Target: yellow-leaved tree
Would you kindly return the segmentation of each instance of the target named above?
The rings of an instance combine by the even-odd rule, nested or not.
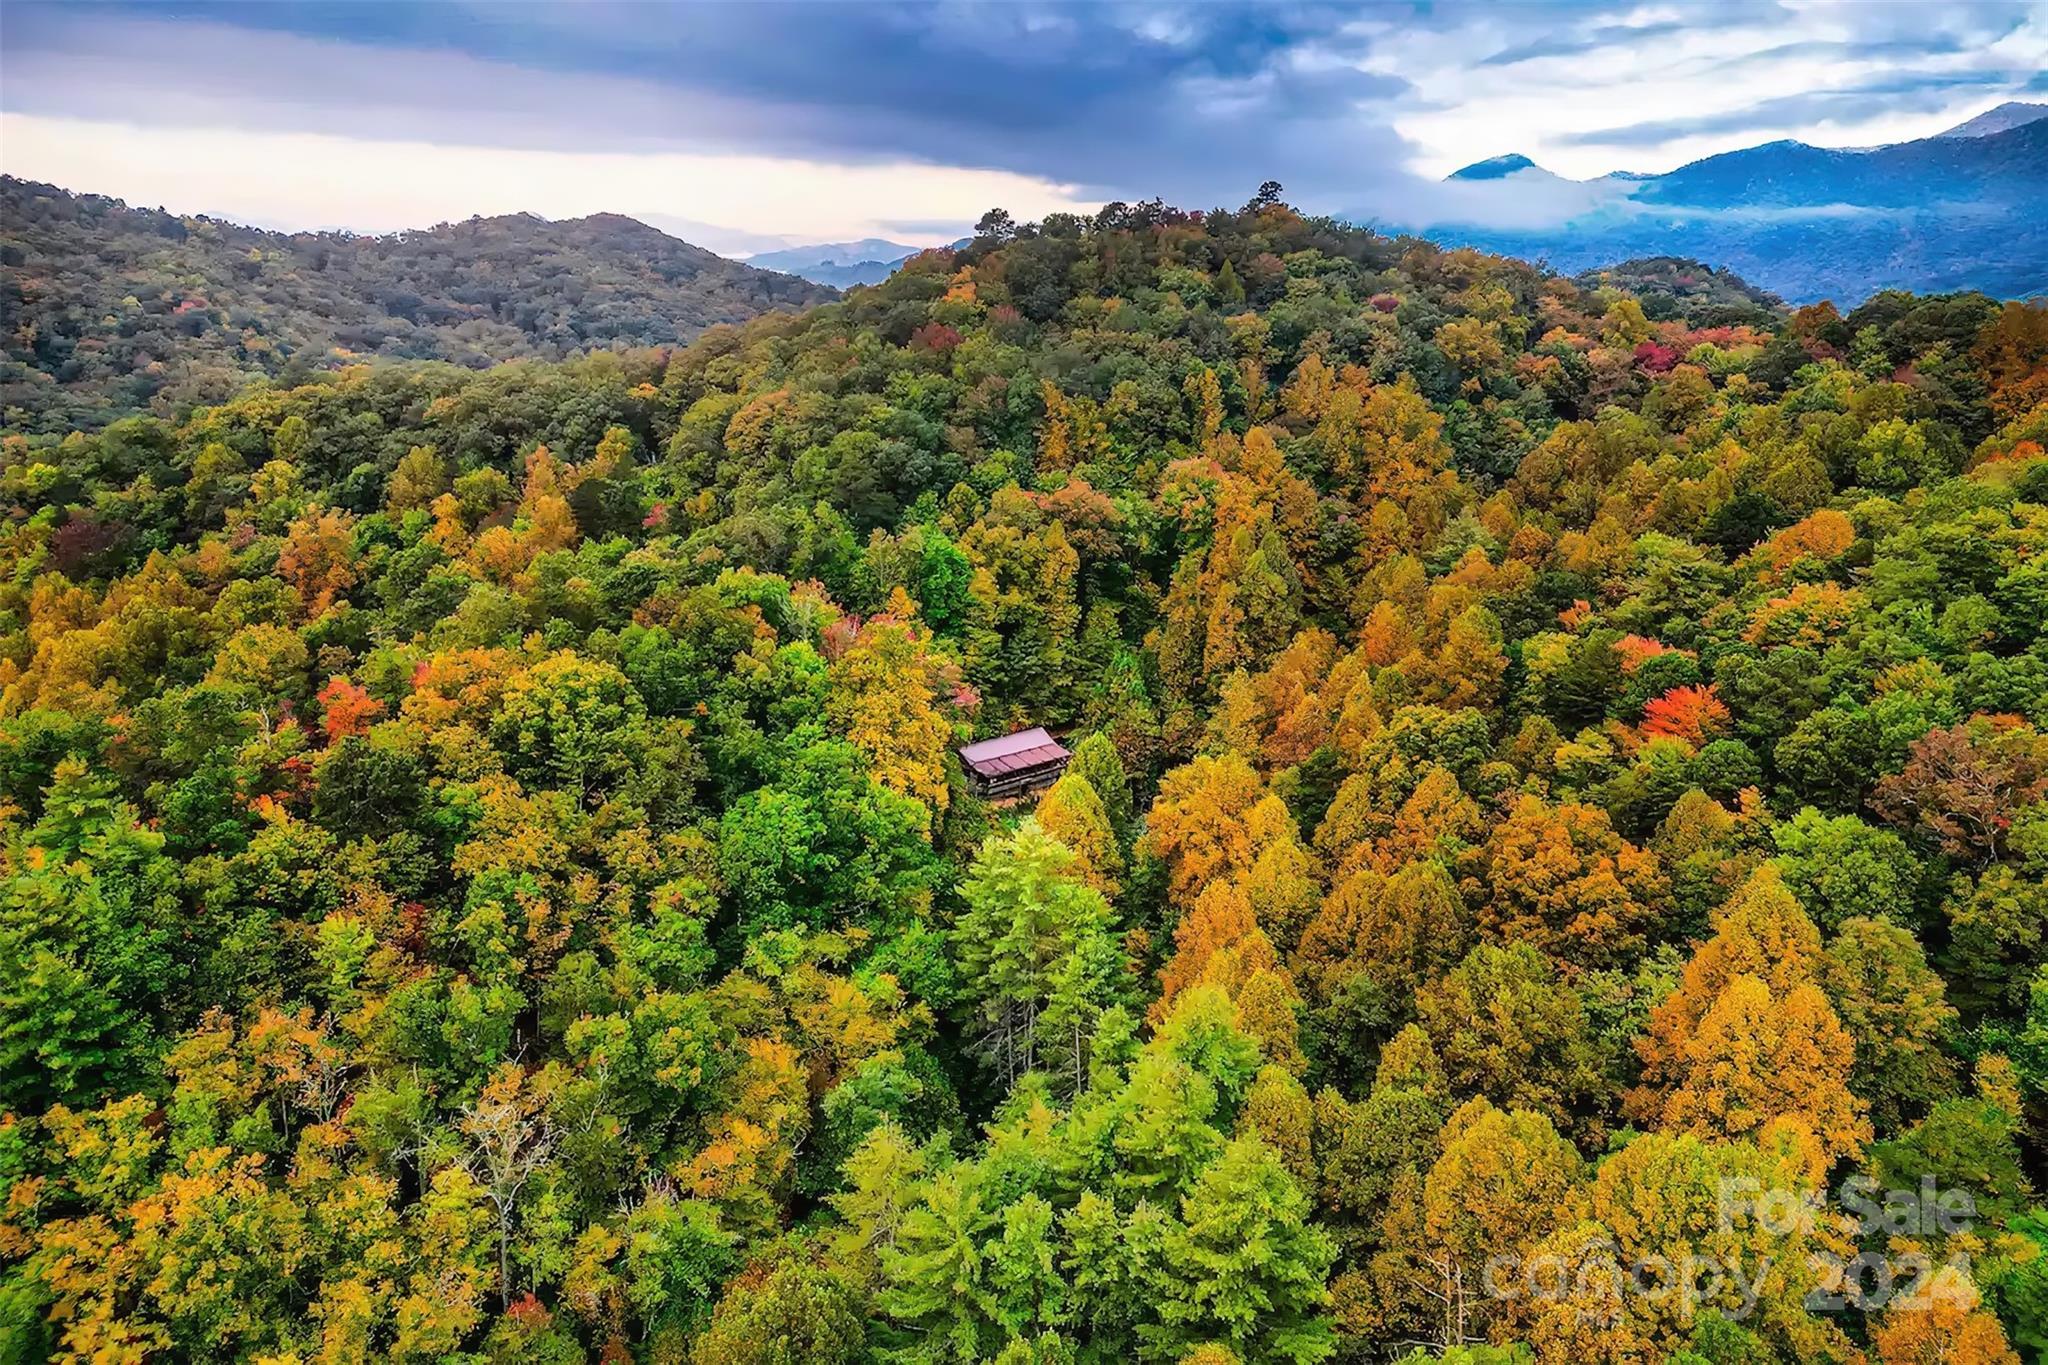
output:
[[[883,786],[922,802],[934,818],[945,811],[949,802],[944,755],[953,732],[938,703],[948,670],[929,651],[930,634],[916,623],[914,606],[899,587],[892,596],[890,610],[867,621],[841,656],[832,664],[828,716],[836,728],[868,758],[875,780]]]
[[[1102,798],[1082,773],[1069,769],[1041,799],[1035,813],[1041,828],[1073,852],[1082,879],[1109,900],[1118,896],[1125,867],[1122,850]]]
[[[1234,753],[1215,757],[1201,756],[1166,775],[1147,818],[1141,849],[1166,863],[1168,895],[1178,904],[1191,905],[1196,895],[1213,880],[1236,877],[1249,871],[1269,843],[1296,838],[1293,820],[1282,801],[1270,793],[1247,761]]]
[[[1637,1047],[1643,1062],[1643,1083],[1627,1100],[1630,1115],[1668,1130],[1715,1138],[1762,1138],[1789,1126],[1798,1136],[1811,1174],[1817,1180],[1837,1158],[1859,1155],[1872,1134],[1863,1103],[1848,1087],[1855,1046],[1818,983],[1822,960],[1819,932],[1770,864],[1759,867],[1715,917],[1715,933],[1688,961],[1681,984],[1653,1013]]]

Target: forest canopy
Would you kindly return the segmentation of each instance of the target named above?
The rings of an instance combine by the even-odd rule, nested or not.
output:
[[[1025,225],[992,211],[966,248],[920,255],[884,284],[670,345],[472,369],[420,360],[253,381],[219,401],[97,425],[62,396],[0,441],[0,1358],[731,1362],[2014,1361],[2048,1350],[2048,631],[2048,304],[1894,294],[1784,313],[1670,262],[1643,270],[1745,313],[1732,321],[1473,251],[1445,251],[1297,215],[1272,186],[1238,212],[1127,205]],[[965,784],[956,746],[1044,724],[1073,758],[1041,796],[991,807]],[[1964,1218],[1856,1217],[1856,1190],[1960,1193]],[[1736,1271],[1677,1296],[1626,1274],[1676,1264]]]

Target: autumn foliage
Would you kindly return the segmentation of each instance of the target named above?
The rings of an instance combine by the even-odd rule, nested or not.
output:
[[[2048,444],[2040,307],[1963,294],[1790,309],[1694,287],[1683,261],[1571,280],[1528,264],[1302,217],[1270,186],[1239,210],[1187,212],[1153,201],[1023,225],[1004,213],[839,300],[641,351],[608,349],[609,284],[529,291],[512,271],[464,328],[583,337],[565,363],[354,366],[236,392],[233,374],[166,370],[203,399],[78,418],[24,381],[0,433],[0,1355],[0,1359],[1094,1365],[2018,1362],[2048,1343],[2040,1189],[2048,1124]],[[1043,725],[1070,756],[1031,791],[990,801],[960,763],[961,745]],[[135,335],[222,325],[219,300],[141,292],[64,360],[88,379]],[[1968,1228],[1859,1226],[1850,1180],[1971,1197]],[[1672,1294],[1642,1292],[1629,1268],[1740,1267]],[[267,255],[231,275],[286,288]]]
[[[1725,732],[1730,722],[1730,714],[1711,686],[1678,686],[1645,704],[1641,729],[1647,735],[1677,739],[1695,748]]]

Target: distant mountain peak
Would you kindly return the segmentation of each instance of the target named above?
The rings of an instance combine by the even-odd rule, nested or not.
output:
[[[759,253],[747,259],[756,268],[778,270],[837,288],[876,283],[888,277],[899,264],[920,252],[917,246],[876,238],[865,238],[850,242],[818,243]]]
[[[1499,179],[1527,170],[1542,170],[1530,157],[1517,153],[1513,153],[1491,158],[1470,164],[1452,173],[1448,178],[1455,180],[1482,180]]]
[[[2048,118],[2048,103],[2009,101],[1936,135],[1937,139],[1972,138],[1988,136]]]

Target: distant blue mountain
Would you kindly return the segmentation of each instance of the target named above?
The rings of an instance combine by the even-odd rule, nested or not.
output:
[[[1797,304],[1828,296],[1848,305],[1887,287],[1929,291],[1975,288],[2005,298],[2048,293],[2048,217],[2038,209],[2048,188],[2048,104],[2008,104],[1935,137],[1865,149],[1828,149],[1785,140],[1709,157],[1657,175],[1616,174],[1588,181],[1567,181],[1520,155],[1497,157],[1459,170],[1446,180],[1459,188],[1423,231],[1436,240],[1534,258],[1572,274],[1638,257],[1685,256],[1727,269]],[[1529,209],[1538,203],[1562,206],[1552,221]]]
[[[878,283],[887,278],[903,262],[922,248],[883,239],[863,239],[851,242],[819,244],[764,252],[748,258],[749,266],[795,275],[813,282],[841,288]]]
[[[1695,162],[1645,183],[1635,196],[1641,201],[1719,208],[1819,207],[1848,204],[1863,207],[1921,208],[1942,203],[1970,204],[2031,201],[2048,182],[2048,121],[2037,119],[1996,133],[1961,138],[1942,136],[1858,151],[1824,149],[1792,141],[1776,142]]]

